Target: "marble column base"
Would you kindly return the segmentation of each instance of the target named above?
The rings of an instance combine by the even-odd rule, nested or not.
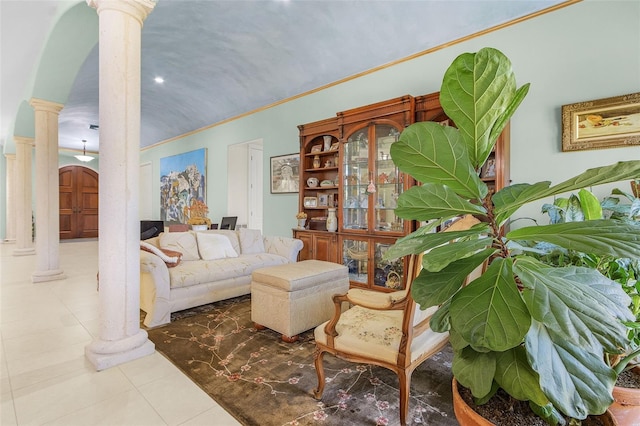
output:
[[[95,340],[85,348],[85,356],[93,365],[97,371],[99,371],[155,353],[155,344],[148,339],[148,333],[144,330],[140,330],[137,334],[118,341],[113,341]]]
[[[12,256],[22,256],[35,255],[35,248],[25,248],[21,249],[14,249],[12,254],[14,255]]]
[[[51,281],[57,280],[61,280],[66,278],[66,276],[62,270],[56,269],[58,270],[42,271],[37,271],[32,274],[32,283]]]

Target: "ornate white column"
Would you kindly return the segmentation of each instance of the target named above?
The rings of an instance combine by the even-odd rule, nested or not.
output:
[[[15,241],[16,237],[16,210],[17,206],[16,191],[16,154],[5,154],[6,164],[6,216],[5,241]]]
[[[32,255],[36,253],[33,243],[32,220],[32,151],[34,143],[34,139],[25,137],[14,136],[14,140],[16,147],[16,178],[15,182],[16,194],[16,247],[13,252],[14,256]]]
[[[146,331],[140,329],[140,290],[139,207],[140,89],[141,28],[144,20],[156,4],[149,0],[87,0],[88,4],[96,9],[99,16],[99,75],[100,175],[99,208],[100,225],[99,230],[99,276],[100,324],[99,337],[86,347],[85,354],[97,369],[102,370],[153,353],[156,347],[148,338]]]
[[[40,99],[32,98],[30,102],[35,112],[36,175],[36,205],[35,224],[36,270],[32,275],[32,283],[63,279],[67,277],[59,267],[59,186],[58,163],[58,124],[59,112],[63,108],[62,104]]]

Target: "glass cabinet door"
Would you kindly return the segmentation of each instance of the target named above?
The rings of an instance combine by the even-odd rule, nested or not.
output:
[[[390,151],[392,144],[398,141],[400,133],[395,127],[388,125],[375,125],[375,172],[374,182],[376,187],[376,193],[373,194],[375,210],[374,209],[375,231],[402,232],[404,227],[403,220],[395,215],[395,210],[399,196],[403,191],[404,181],[403,176],[393,162],[391,158]]]
[[[391,247],[392,243],[384,243],[374,242],[374,277],[373,284],[374,286],[397,290],[404,289],[404,262],[402,258],[387,261],[383,261],[383,256],[387,250]]]
[[[368,241],[349,239],[344,239],[342,248],[343,258],[343,264],[348,267],[349,280],[353,283],[364,285],[368,285],[369,244]]]
[[[368,208],[369,198],[367,192],[367,187],[370,175],[368,162],[369,158],[368,128],[364,128],[351,135],[344,144],[343,153],[343,169],[342,228],[349,230],[368,230]]]

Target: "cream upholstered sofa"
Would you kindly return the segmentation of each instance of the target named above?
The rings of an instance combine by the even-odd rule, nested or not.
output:
[[[262,236],[259,230],[242,228],[236,231],[226,230],[195,231],[162,233],[158,236],[141,242],[140,259],[140,305],[142,310],[146,312],[144,323],[145,327],[156,327],[170,322],[171,313],[193,307],[250,293],[251,274],[254,270],[265,267],[295,262],[303,244],[301,240],[285,237]],[[179,252],[181,259],[168,256],[159,249]]]

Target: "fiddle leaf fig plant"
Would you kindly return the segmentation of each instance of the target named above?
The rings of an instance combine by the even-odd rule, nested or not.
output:
[[[470,389],[478,402],[486,402],[500,387],[516,399],[527,401],[535,412],[551,423],[562,423],[564,416],[583,420],[587,415],[603,413],[613,401],[611,394],[617,375],[605,361],[604,353],[621,353],[627,345],[627,330],[622,322],[634,319],[628,308],[630,299],[620,286],[592,268],[571,266],[556,267],[545,264],[520,249],[539,241],[578,251],[618,257],[637,257],[640,252],[640,228],[637,224],[604,219],[561,223],[515,229],[503,235],[512,215],[523,205],[548,197],[596,185],[626,180],[640,175],[640,161],[628,161],[588,170],[569,180],[553,185],[549,182],[510,185],[493,194],[477,174],[494,148],[498,137],[529,91],[528,83],[518,88],[509,59],[497,49],[485,48],[475,53],[465,53],[456,58],[444,75],[440,96],[441,106],[457,127],[448,127],[432,122],[420,122],[407,127],[391,148],[391,157],[398,168],[421,182],[399,196],[396,214],[405,219],[431,222],[399,240],[384,254],[387,259],[423,252],[423,269],[412,285],[412,297],[424,308],[440,306],[430,323],[433,330],[450,333],[450,341],[454,350],[453,373],[460,384]],[[469,213],[482,221],[467,230],[444,233],[430,232],[437,224]],[[486,266],[480,276],[465,285],[465,278],[482,264]]]

